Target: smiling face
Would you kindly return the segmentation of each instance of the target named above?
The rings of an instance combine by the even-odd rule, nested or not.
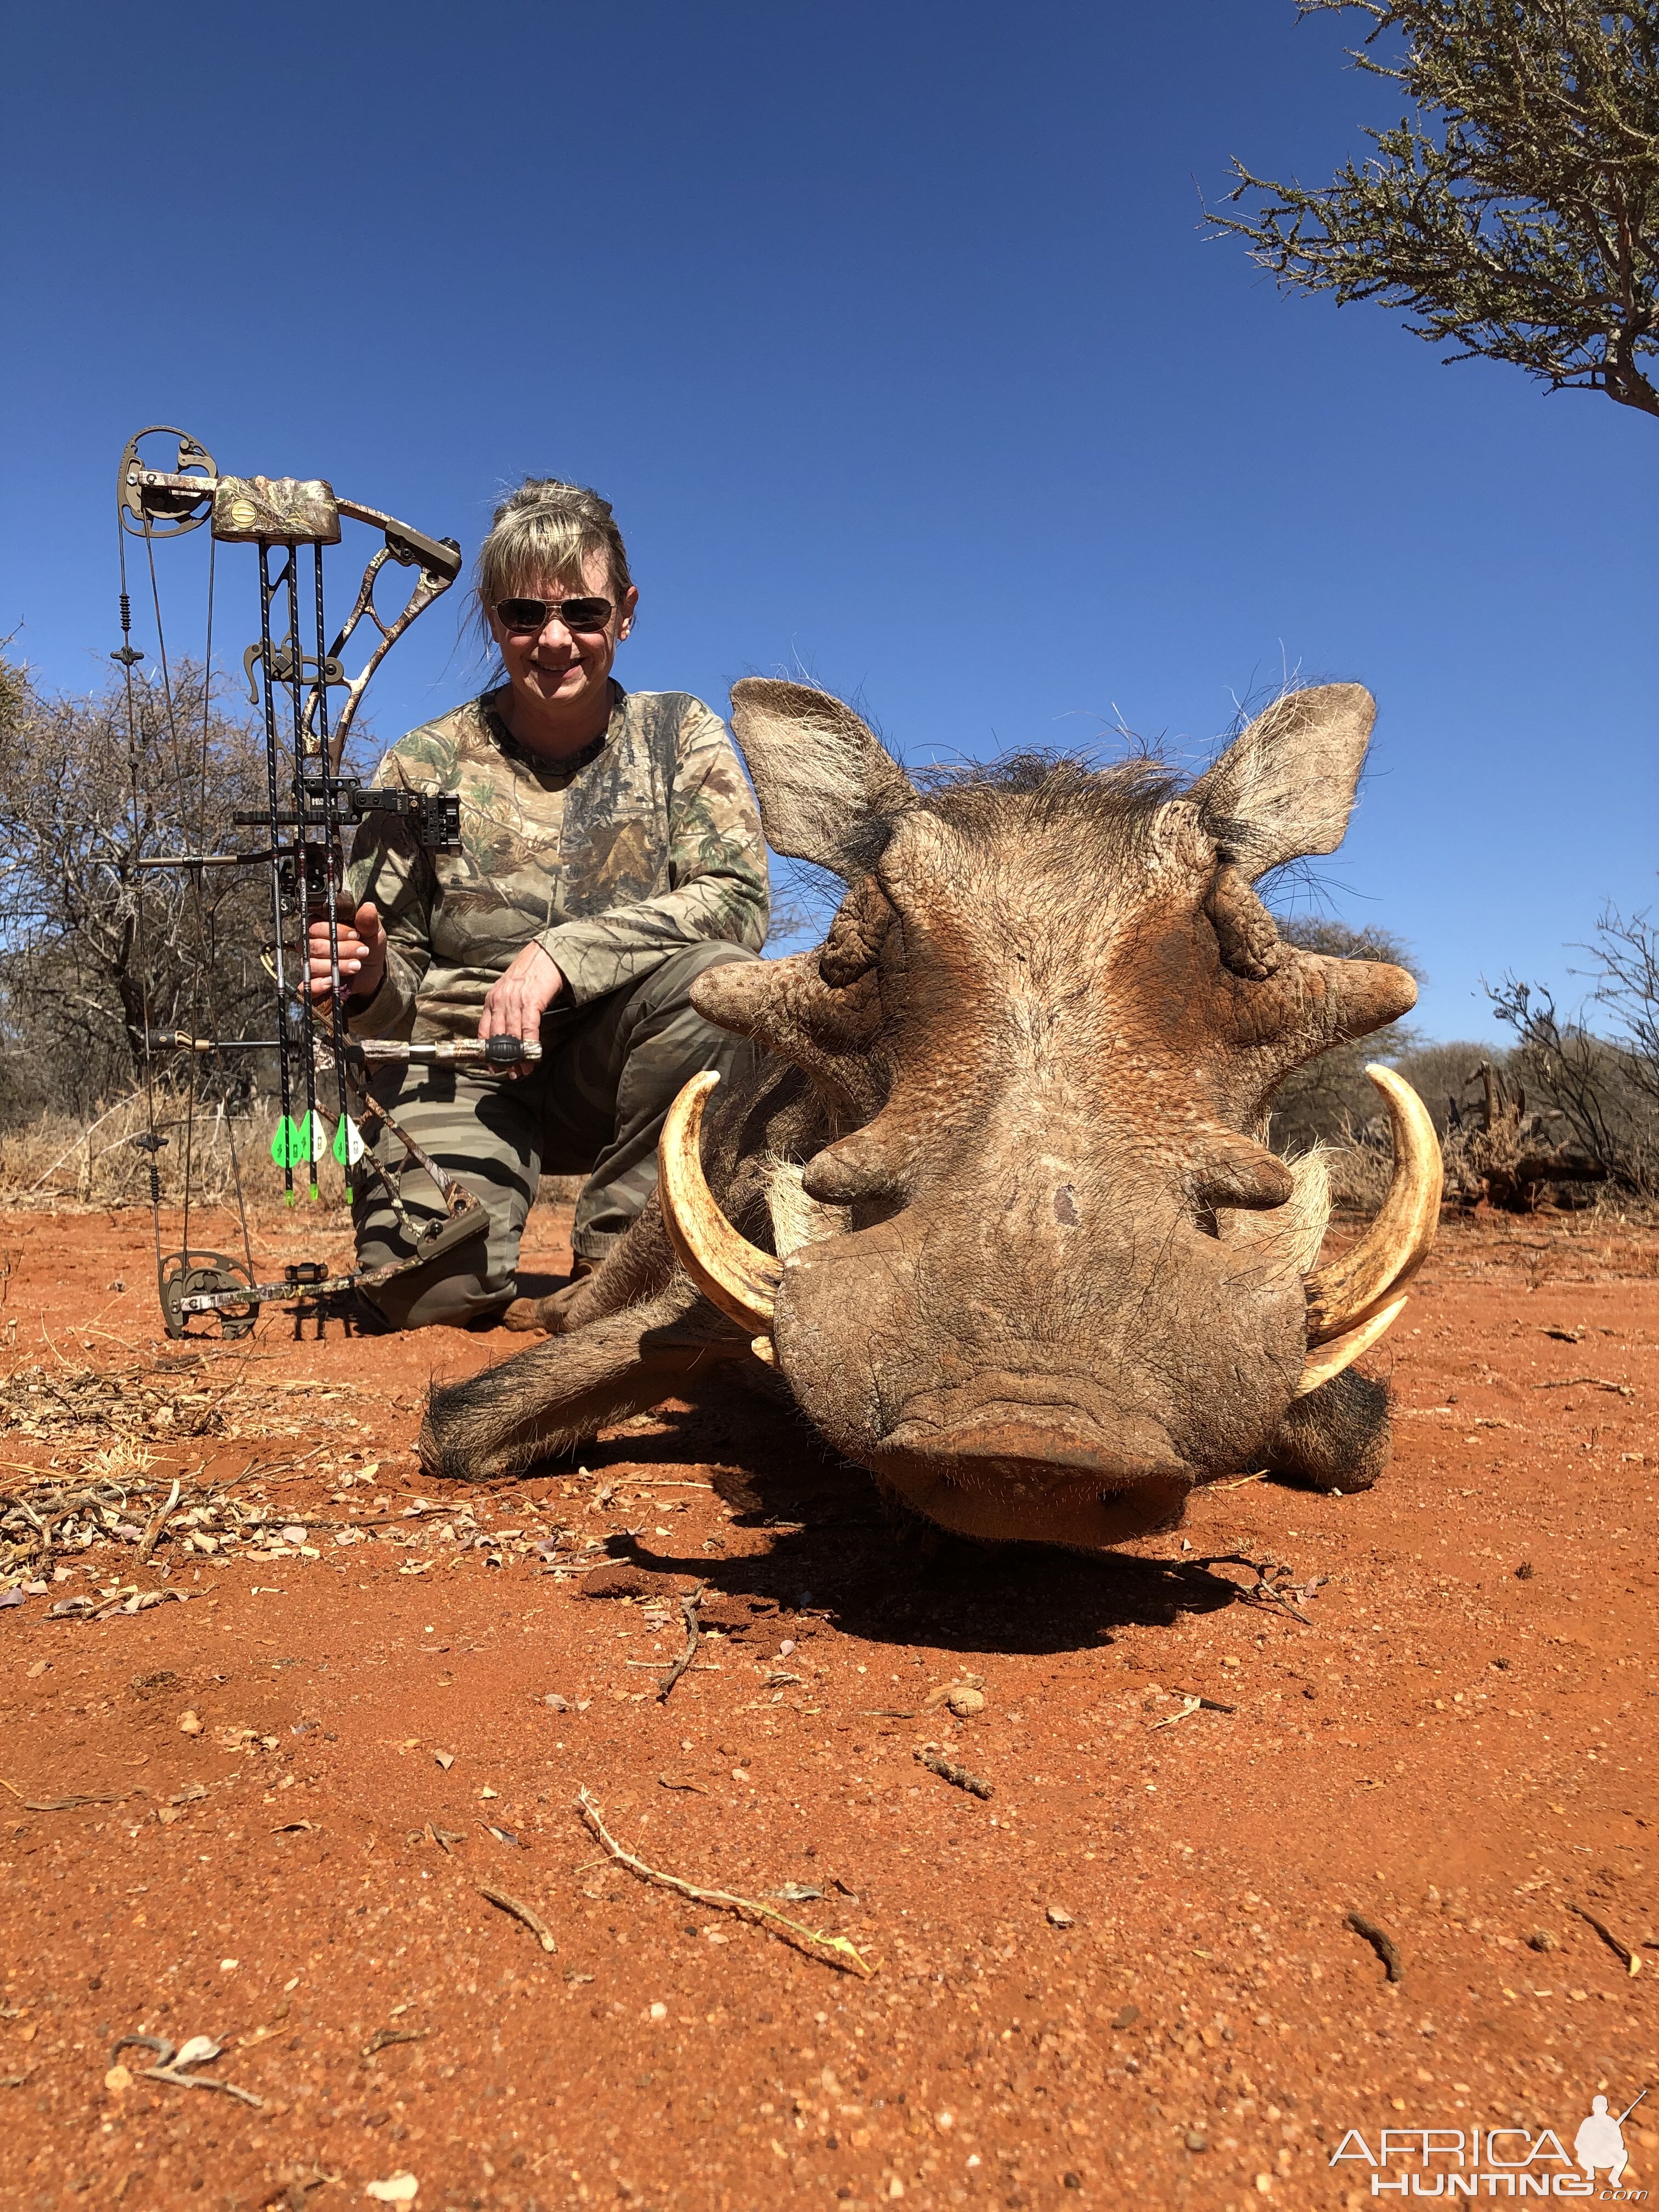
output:
[[[538,633],[507,629],[492,606],[486,611],[490,634],[501,653],[512,690],[511,721],[515,734],[529,744],[570,737],[583,744],[603,726],[609,711],[608,686],[617,645],[629,633],[639,595],[633,587],[617,594],[605,552],[590,552],[577,578],[515,578],[510,595],[543,599],[556,608]],[[591,596],[611,601],[611,617],[602,630],[572,627],[556,611],[557,604]]]

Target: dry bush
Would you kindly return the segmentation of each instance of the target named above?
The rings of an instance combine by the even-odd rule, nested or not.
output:
[[[585,1176],[575,1175],[565,1176],[543,1175],[533,1205],[560,1207],[574,1204],[586,1180]]]
[[[222,868],[191,872],[139,866],[166,853],[235,851],[251,842],[233,817],[265,805],[264,737],[219,706],[201,672],[187,665],[173,671],[171,686],[135,677],[132,691],[134,744],[130,746],[125,685],[117,678],[91,697],[46,697],[20,682],[0,700],[0,1114],[13,1123],[52,1109],[91,1118],[96,1105],[137,1086],[146,1027],[235,1037],[269,1016],[270,988],[258,960],[270,931],[269,887],[264,869]],[[201,1071],[222,1093],[247,1088],[246,1066],[230,1060]]]
[[[1340,1139],[1320,1148],[1328,1175],[1333,1211],[1374,1215],[1389,1191],[1392,1176],[1393,1157],[1389,1147],[1353,1139]]]
[[[1644,1200],[1659,1197],[1659,963],[1645,916],[1630,921],[1604,915],[1592,951],[1600,985],[1593,998],[1611,1012],[1618,1033],[1609,1036],[1591,1030],[1583,1019],[1561,1017],[1548,990],[1508,977],[1491,992],[1498,1018],[1510,1024],[1517,1039],[1510,1066],[1534,1100],[1544,1102],[1567,1136],[1613,1188]],[[1629,950],[1632,943],[1647,956],[1644,981]]]
[[[1415,1046],[1400,1054],[1394,1063],[1399,1073],[1411,1083],[1423,1100],[1443,1138],[1466,1119],[1481,1099],[1481,1068],[1490,1066],[1506,1090],[1514,1085],[1510,1052],[1480,1042],[1456,1041]]]

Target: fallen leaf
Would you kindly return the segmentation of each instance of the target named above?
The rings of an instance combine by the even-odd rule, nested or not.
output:
[[[210,2036],[200,2034],[190,2038],[178,2051],[171,2063],[176,2069],[205,2062],[220,2055],[222,2046]]]
[[[178,1724],[179,1731],[190,1735],[199,1735],[203,1731],[203,1723],[195,1711],[186,1711],[179,1718]]]
[[[1047,1917],[1050,1924],[1058,1929],[1068,1929],[1075,1925],[1074,1916],[1061,1905],[1052,1904],[1047,1907]]]
[[[447,1771],[453,1765],[454,1754],[443,1751],[435,1751],[434,1756],[436,1762],[443,1770]]]
[[[105,2076],[105,2087],[112,2091],[124,2091],[131,2086],[133,2078],[129,2068],[118,2063],[108,2069]]]
[[[383,2028],[376,2033],[361,2053],[365,2060],[372,2058],[382,2049],[401,2044],[412,2044],[427,2039],[431,2031],[389,2028]]]

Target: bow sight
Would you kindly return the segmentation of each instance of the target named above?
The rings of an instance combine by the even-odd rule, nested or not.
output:
[[[263,829],[267,842],[242,851],[149,854],[138,868],[186,872],[264,866],[270,884],[270,934],[264,961],[275,990],[271,1036],[226,1037],[145,1030],[143,1071],[150,1127],[135,1142],[148,1153],[160,1299],[168,1334],[185,1335],[193,1316],[216,1316],[224,1335],[244,1334],[263,1304],[319,1300],[329,1292],[371,1286],[484,1230],[483,1206],[404,1131],[368,1088],[376,1067],[414,1060],[505,1066],[539,1058],[539,1044],[506,1038],[424,1046],[351,1039],[344,1024],[339,962],[345,831],[375,814],[402,817],[416,841],[434,854],[459,849],[459,800],[453,795],[369,787],[342,770],[345,744],[366,688],[392,646],[459,574],[462,555],[454,538],[434,538],[379,510],[338,495],[325,480],[223,476],[202,444],[178,429],[155,425],[129,440],[118,473],[123,644],[112,656],[125,672],[136,819],[138,764],[132,685],[143,650],[133,647],[126,569],[127,537],[145,540],[160,638],[160,592],[155,590],[154,543],[210,525],[214,542],[257,549],[260,635],[241,657],[252,704],[263,707],[267,804],[261,812],[234,815],[235,827]],[[332,1149],[353,1195],[362,1173],[381,1180],[415,1254],[397,1267],[339,1275],[316,1261],[288,1266],[281,1281],[256,1281],[246,1208],[237,1183],[245,1259],[189,1248],[190,1170],[186,1155],[183,1249],[161,1251],[159,1152],[169,1140],[155,1133],[153,1070],[158,1051],[184,1054],[194,1110],[195,1071],[204,1057],[247,1053],[275,1055],[281,1113],[271,1150],[293,1204],[295,1166],[306,1167],[310,1196],[317,1198],[316,1164],[330,1147],[318,1086],[325,1082],[337,1120]],[[342,543],[342,519],[369,526],[383,540],[367,559],[349,615],[330,643],[325,634],[323,549]],[[444,1198],[448,1218],[418,1230],[403,1206],[398,1180],[407,1165],[424,1170]],[[388,622],[375,605],[376,584],[389,562],[416,572],[405,605]],[[308,930],[314,923],[327,924],[331,994],[320,1003],[310,995]],[[392,1170],[366,1147],[357,1124],[374,1123],[404,1148],[404,1162]],[[359,674],[348,678],[342,657],[365,617],[379,637]],[[142,448],[152,438],[176,441],[172,467],[150,466]],[[161,678],[173,719],[165,644],[161,644]],[[199,950],[211,999],[210,957],[205,940]],[[345,693],[331,728],[330,690]],[[312,552],[302,591],[301,553]],[[302,638],[302,601],[312,636]]]

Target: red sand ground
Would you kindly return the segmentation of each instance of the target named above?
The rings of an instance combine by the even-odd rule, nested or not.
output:
[[[1371,2170],[1329,2159],[1348,2130],[1550,2126],[1567,2144],[1600,2087],[1617,2113],[1654,2075],[1659,1974],[1653,1646],[1659,1239],[1577,1223],[1450,1224],[1391,1346],[1399,1437],[1394,1468],[1369,1497],[1325,1499],[1261,1481],[1202,1495],[1183,1531],[1103,1561],[920,1547],[892,1532],[861,1478],[825,1462],[807,1434],[743,1395],[629,1428],[568,1468],[473,1501],[483,1525],[522,1520],[526,1493],[578,1529],[634,1529],[650,1583],[678,1593],[705,1581],[726,1626],[663,1705],[654,1686],[681,1634],[521,1560],[498,1570],[476,1549],[410,1577],[411,1554],[380,1542],[265,1571],[252,1560],[169,1567],[201,1599],[96,1624],[46,1620],[47,1597],[0,1613],[0,1867],[8,1942],[0,2029],[0,2203],[9,2208],[345,2206],[399,2172],[417,2178],[416,2207],[842,2208],[1367,2203]],[[139,1217],[25,1217],[9,1230],[8,1361],[117,1364],[159,1335]],[[409,1453],[423,1385],[516,1348],[508,1337],[306,1341],[271,1315],[250,1374],[325,1377],[347,1395],[307,1401],[322,1437],[378,1455],[383,1486],[433,1496]],[[581,1787],[651,1865],[757,1898],[799,1883],[825,1896],[779,1909],[853,1942],[878,1965],[868,1980],[611,1864],[573,1809]],[[114,2040],[137,2032],[225,2041],[205,2074],[253,2093],[260,2107],[143,2077],[106,2087]],[[1250,1573],[1182,1561],[1233,1550],[1292,1565],[1310,1625],[1237,1600]],[[1626,2189],[1659,2181],[1653,2100],[1629,2122]],[[930,1741],[994,1786],[988,1802],[949,1784],[912,1756]],[[957,1723],[925,1700],[969,1670],[983,1682],[983,1714]],[[1355,1910],[1391,1935],[1404,1971],[1397,1987],[1345,1917]],[[328,1489],[300,1475],[271,1483],[285,1512],[326,1516]],[[505,1889],[545,1917],[556,1954],[478,1893]],[[29,1802],[119,1793],[122,1801],[33,1812]],[[1634,1949],[1636,1977],[1574,1905]],[[14,1465],[49,1447],[5,1438]]]

